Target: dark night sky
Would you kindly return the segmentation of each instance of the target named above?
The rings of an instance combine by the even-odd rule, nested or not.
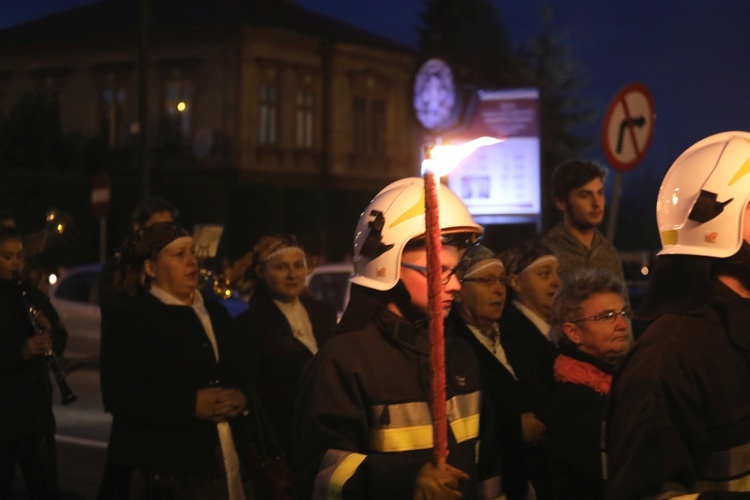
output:
[[[654,201],[660,179],[673,160],[692,143],[711,134],[731,129],[750,130],[750,101],[746,95],[750,79],[750,0],[684,0],[677,2],[662,0],[491,0],[516,45],[538,32],[540,7],[546,3],[552,5],[554,23],[570,44],[574,58],[584,67],[588,80],[584,97],[594,100],[602,115],[617,91],[626,84],[636,82],[644,84],[653,93],[657,118],[651,147],[642,163],[632,172],[625,174],[626,197],[629,182],[657,184],[646,195]],[[423,0],[297,0],[298,5],[325,14],[410,45],[415,45],[419,11],[423,8]],[[0,0],[0,29],[63,9],[63,5],[81,5],[89,2],[85,0]],[[589,157],[605,163],[599,143],[599,122],[587,130],[596,140],[596,146],[587,153]]]

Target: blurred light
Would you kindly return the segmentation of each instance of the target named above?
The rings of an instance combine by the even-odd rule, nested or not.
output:
[[[645,276],[647,276],[649,273],[649,268],[647,266],[643,266],[641,269],[641,274]]]
[[[433,172],[436,176],[441,177],[449,174],[458,164],[462,160],[472,154],[477,148],[497,144],[503,140],[485,136],[468,142],[457,145],[436,145],[429,149],[427,153],[427,157],[422,163],[422,174],[428,171]]]
[[[48,280],[50,285],[54,285],[57,281],[57,276],[53,273],[52,272],[49,276]]]
[[[61,234],[63,233],[64,227],[62,223],[58,223],[56,227],[57,232]]]
[[[182,101],[177,104],[177,109],[180,113],[181,112],[185,111],[186,107],[186,106],[185,102],[182,102]]]

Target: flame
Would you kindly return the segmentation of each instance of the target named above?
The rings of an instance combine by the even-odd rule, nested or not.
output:
[[[465,158],[472,154],[477,148],[497,144],[504,140],[492,137],[484,136],[461,144],[453,145],[436,145],[429,149],[427,153],[427,157],[422,161],[422,175],[427,171],[433,172],[436,176],[441,177],[447,175]]]

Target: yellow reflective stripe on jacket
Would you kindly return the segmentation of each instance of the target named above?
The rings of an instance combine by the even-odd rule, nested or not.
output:
[[[717,451],[709,453],[706,467],[701,474],[702,478],[696,482],[696,490],[701,491],[719,490],[724,491],[750,491],[750,442],[727,450]]]
[[[480,407],[480,402],[479,391],[474,393],[456,396],[447,401],[446,409],[449,423],[455,438],[458,443],[478,437],[479,433]]]
[[[315,482],[312,498],[318,500],[334,500],[342,498],[342,491],[345,484],[354,474],[359,466],[365,460],[366,455],[338,450],[327,450],[322,460]]]
[[[375,424],[370,434],[370,448],[379,452],[399,452],[415,450],[428,449],[433,446],[433,434],[431,410],[427,402],[414,402],[388,405],[374,405],[371,409],[371,421]],[[447,401],[446,410],[449,423],[454,436],[459,443],[477,437],[479,433],[479,392],[456,396]]]

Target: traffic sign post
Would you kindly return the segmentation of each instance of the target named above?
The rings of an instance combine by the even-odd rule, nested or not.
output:
[[[102,264],[106,262],[106,215],[108,211],[110,199],[110,190],[108,177],[103,173],[99,173],[93,177],[92,182],[91,200],[92,204],[92,210],[94,214],[99,220],[100,226],[99,257]]]
[[[651,143],[656,115],[654,109],[653,97],[648,89],[642,84],[634,83],[626,86],[619,91],[610,104],[603,122],[601,139],[604,152],[609,163],[616,171],[614,191],[610,209],[607,231],[607,237],[610,241],[614,240],[615,228],[622,187],[622,173],[635,167],[644,157]]]

